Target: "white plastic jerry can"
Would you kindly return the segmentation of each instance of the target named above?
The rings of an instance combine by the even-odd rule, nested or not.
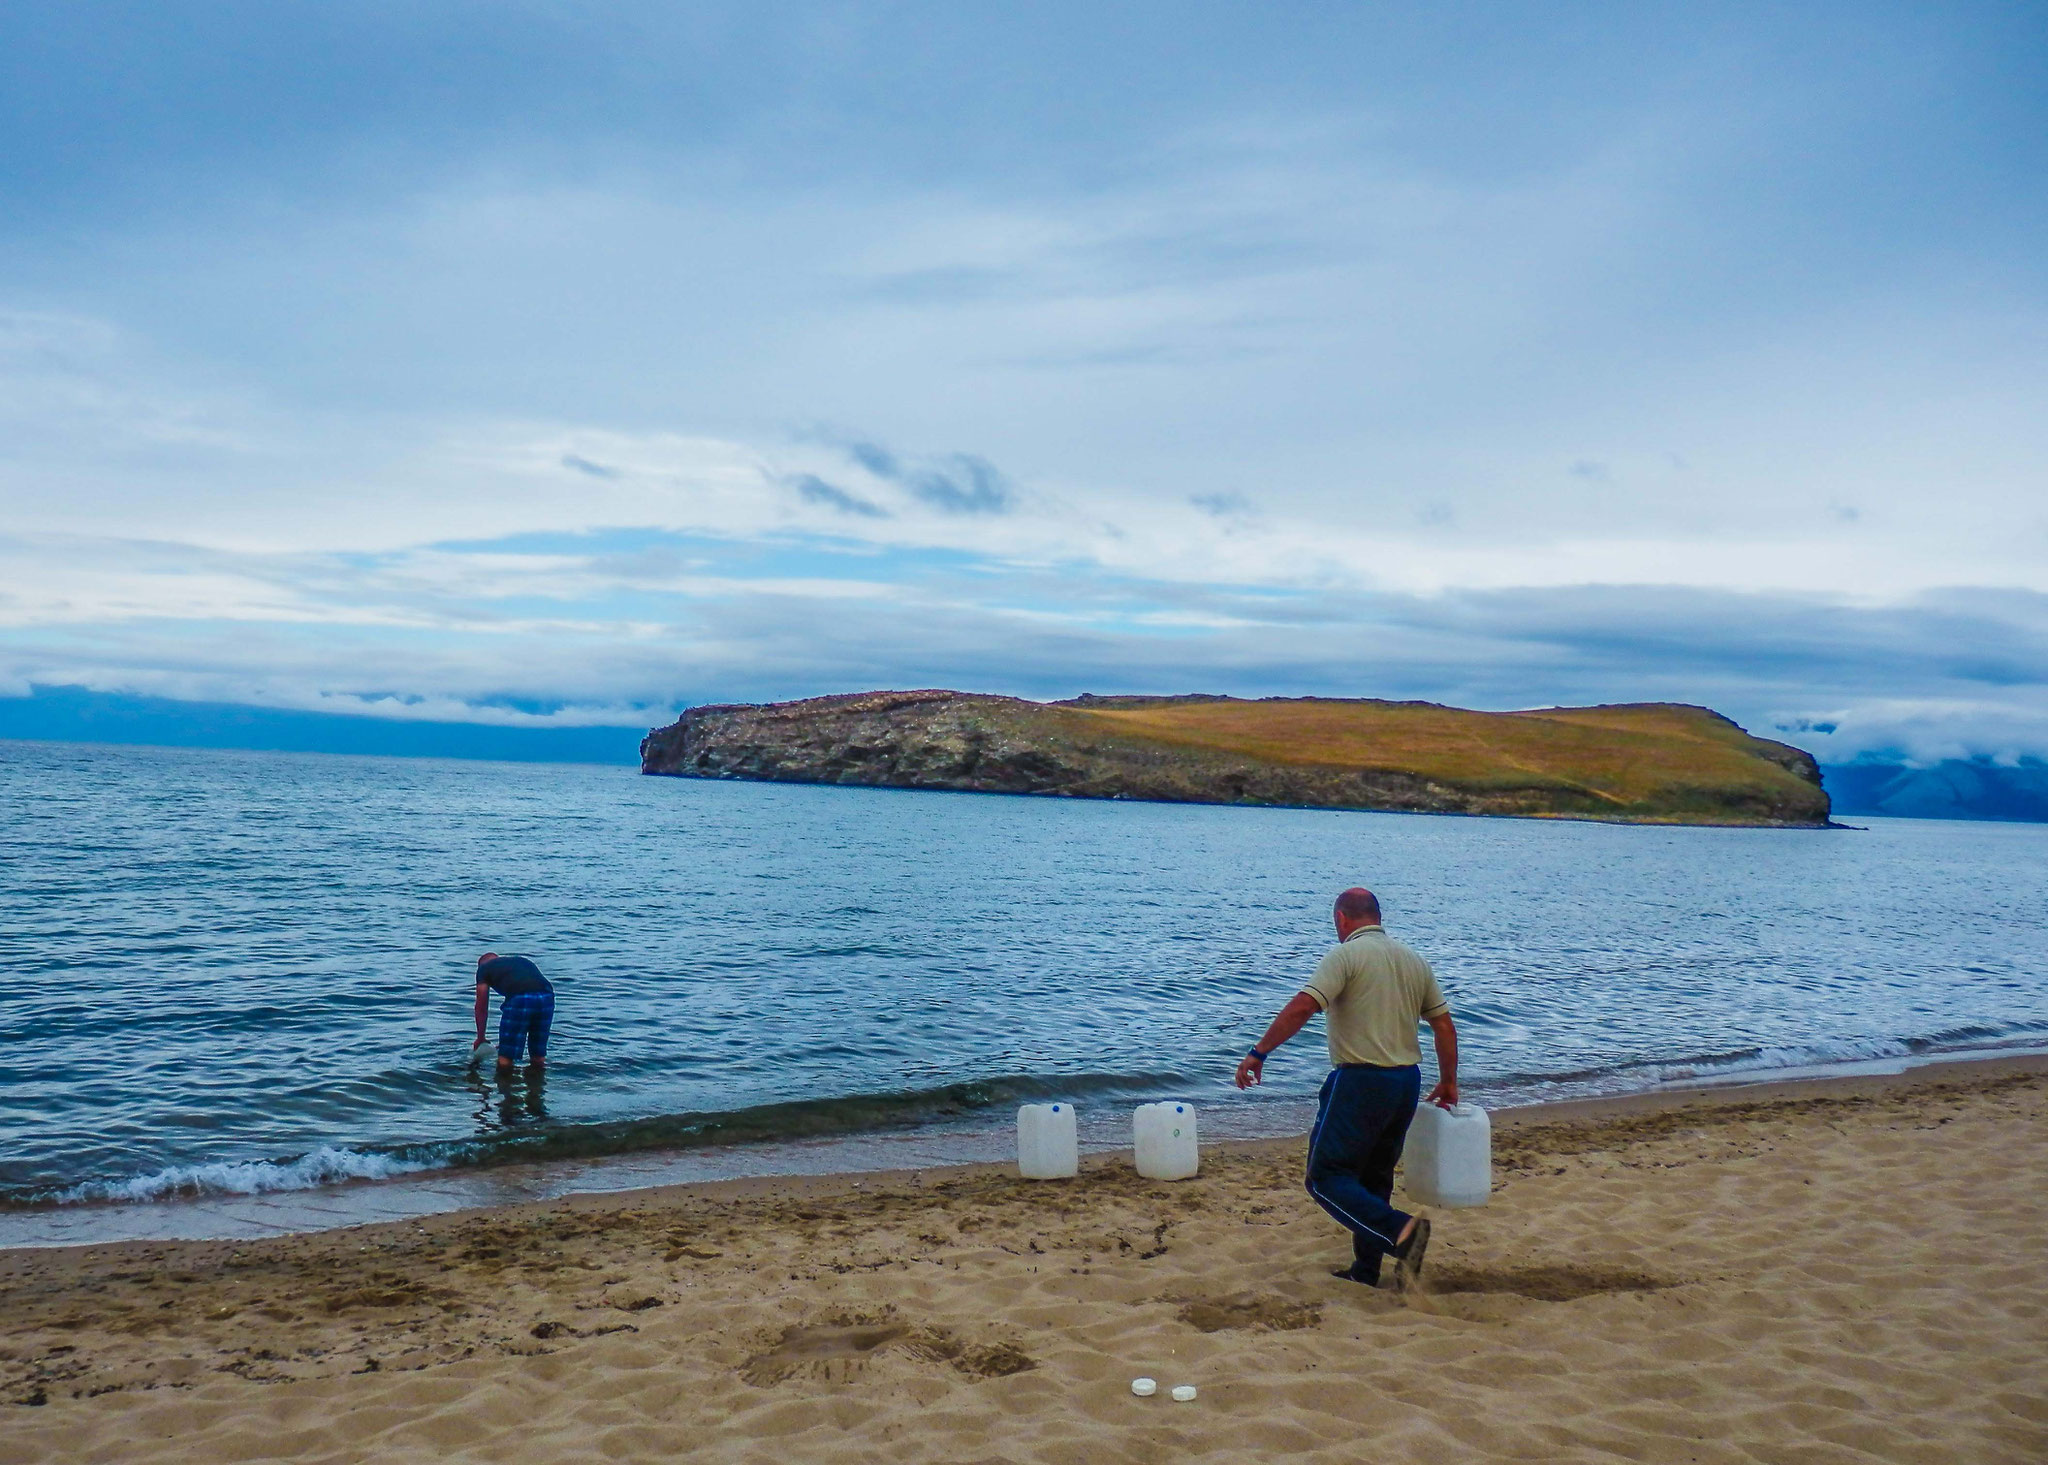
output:
[[[1078,1172],[1077,1114],[1073,1104],[1060,1103],[1023,1105],[1018,1112],[1018,1163],[1021,1177],[1035,1179],[1073,1178]]]
[[[1136,1169],[1142,1177],[1161,1180],[1174,1180],[1196,1176],[1199,1166],[1196,1114],[1193,1105],[1179,1102],[1162,1102],[1138,1106],[1134,1114],[1134,1144]]]
[[[1425,1102],[1419,1106],[1406,1138],[1403,1159],[1405,1193],[1421,1204],[1450,1208],[1481,1206],[1489,1199],[1491,1184],[1490,1121],[1485,1111],[1475,1104],[1461,1103],[1449,1110]]]

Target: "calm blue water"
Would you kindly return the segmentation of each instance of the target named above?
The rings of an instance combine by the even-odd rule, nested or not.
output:
[[[1736,831],[1090,802],[652,779],[621,769],[0,743],[0,1195],[12,1206],[302,1186],[333,1179],[912,1126],[1007,1122],[1010,1105],[1035,1094],[1192,1096],[1244,1133],[1298,1110],[1321,1076],[1319,1024],[1270,1066],[1267,1090],[1247,1097],[1226,1088],[1231,1065],[1327,947],[1329,899],[1351,882],[1381,891],[1393,930],[1434,961],[1465,1033],[1467,1087],[1485,1103],[1649,1086],[1676,1074],[1792,1066],[1830,1058],[1992,1045],[2048,1035],[2048,827],[1878,820],[1865,832]],[[465,1074],[473,960],[484,948],[534,955],[560,992],[553,1062],[544,1087]]]

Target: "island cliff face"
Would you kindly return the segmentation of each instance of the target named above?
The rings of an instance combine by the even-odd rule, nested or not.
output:
[[[700,706],[642,740],[643,773],[679,776],[1162,801],[1712,824],[1813,827],[1828,823],[1829,803],[1812,757],[1794,747],[1753,737],[1716,712],[1677,704],[1640,704],[1498,713],[1362,699],[1086,696],[1057,704],[942,690],[865,692],[783,703]]]

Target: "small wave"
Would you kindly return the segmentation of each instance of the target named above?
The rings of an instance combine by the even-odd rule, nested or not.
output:
[[[1158,1092],[1186,1083],[1178,1073],[1060,1075],[1013,1075],[910,1091],[787,1101],[726,1111],[709,1111],[507,1131],[473,1139],[396,1149],[406,1159],[464,1166],[585,1158],[649,1151],[833,1137],[863,1132],[909,1129],[1034,1100]]]
[[[1767,1046],[1657,1067],[1653,1071],[1659,1081],[1667,1082],[1753,1071],[1810,1067],[1828,1064],[1910,1056],[1922,1050],[1909,1041],[1898,1039],[1874,1039]]]
[[[1962,1026],[1925,1036],[1832,1040],[1763,1046],[1658,1065],[1653,1070],[1659,1081],[1670,1082],[1747,1072],[1791,1069],[1909,1057],[1938,1057],[1942,1052],[1972,1047],[2013,1045],[2048,1033],[2048,1022],[2022,1022],[2007,1024]]]
[[[173,1167],[123,1179],[85,1182],[62,1191],[13,1198],[13,1204],[142,1203],[216,1195],[263,1194],[457,1168],[584,1159],[656,1151],[836,1137],[864,1132],[911,1129],[1024,1102],[1162,1092],[1186,1082],[1177,1072],[1136,1074],[1012,1075],[911,1091],[796,1100],[725,1111],[705,1111],[580,1124],[541,1125],[470,1138],[359,1148],[324,1146],[300,1156],[273,1160],[225,1161]]]
[[[121,1180],[86,1182],[50,1197],[60,1204],[99,1203],[136,1203],[214,1195],[250,1195],[305,1189],[355,1180],[385,1179],[434,1167],[388,1154],[325,1146],[293,1159],[220,1162],[171,1167]]]
[[[2037,1048],[2048,1038],[2048,1020],[1962,1025],[1929,1034],[1758,1045],[1716,1052],[1641,1058],[1562,1070],[1522,1070],[1490,1075],[1483,1086],[1495,1092],[1580,1096],[1749,1072],[1807,1068],[1901,1057],[1939,1059],[1944,1053]]]

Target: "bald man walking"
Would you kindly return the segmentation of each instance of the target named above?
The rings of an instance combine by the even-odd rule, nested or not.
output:
[[[1263,1062],[1318,1012],[1325,1013],[1331,1072],[1321,1088],[1318,1113],[1310,1139],[1305,1185],[1316,1202],[1353,1234],[1354,1262],[1334,1276],[1377,1287],[1384,1256],[1396,1258],[1396,1285],[1405,1289],[1419,1275],[1429,1240],[1430,1222],[1392,1207],[1393,1176],[1420,1094],[1418,1023],[1426,1022],[1432,1031],[1441,1076],[1427,1100],[1447,1108],[1458,1103],[1456,1030],[1429,963],[1384,931],[1378,899],[1368,889],[1352,888],[1338,896],[1333,914],[1339,944],[1327,953],[1302,991],[1283,1007],[1261,1040],[1238,1064],[1235,1081],[1240,1090],[1262,1081]]]

